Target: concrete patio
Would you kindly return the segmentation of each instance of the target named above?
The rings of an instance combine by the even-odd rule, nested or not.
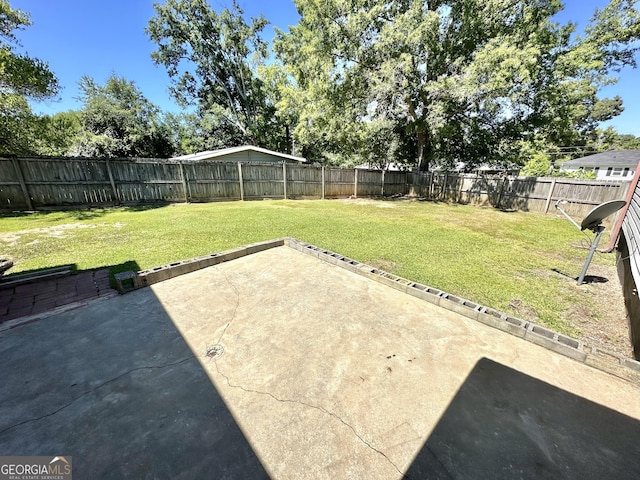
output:
[[[640,474],[640,389],[633,383],[489,326],[295,250],[284,245],[176,277],[117,297],[96,301],[22,325],[14,323],[0,332],[0,455],[71,455],[76,478],[382,478],[638,478]]]

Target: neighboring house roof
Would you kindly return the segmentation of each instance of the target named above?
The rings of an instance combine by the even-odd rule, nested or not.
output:
[[[622,167],[636,168],[640,160],[640,150],[612,150],[572,160],[566,161],[560,164],[560,168],[572,167],[576,168],[581,167],[587,167],[591,168],[600,167],[615,167],[624,168]]]
[[[205,160],[218,160],[227,155],[251,151],[276,157],[280,157],[284,160],[293,160],[301,163],[306,162],[305,158],[290,155],[254,146],[240,146],[234,147],[210,151],[205,151],[171,158],[174,160],[192,161]]]

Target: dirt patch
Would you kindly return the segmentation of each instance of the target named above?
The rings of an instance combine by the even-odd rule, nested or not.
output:
[[[515,298],[510,301],[509,308],[510,312],[514,314],[519,318],[536,323],[539,317],[535,309],[528,305],[520,299]]]
[[[106,227],[110,226],[116,228],[121,228],[125,224],[121,223],[108,224],[106,223],[98,224],[92,224],[75,223],[71,224],[65,224],[48,227],[39,228],[0,233],[0,241],[11,246],[17,245],[23,235],[39,235],[51,237],[64,238],[69,230],[82,229],[89,229],[101,227]],[[31,244],[37,243],[40,240],[35,240],[30,243]]]
[[[366,198],[361,198],[349,197],[349,198],[339,200],[344,203],[362,205],[366,205],[375,207],[380,208],[397,208],[397,204],[390,200],[385,200],[383,201],[374,199]]]
[[[389,260],[383,259],[378,259],[370,261],[366,263],[377,269],[382,270],[386,272],[391,272],[398,267],[397,263]]]
[[[570,335],[580,340],[590,347],[594,347],[627,358],[633,358],[633,351],[630,339],[629,327],[622,289],[615,266],[607,266],[591,264],[585,279],[589,283],[578,285],[575,278],[564,272],[541,270],[532,273],[535,277],[546,279],[556,277],[562,278],[562,293],[575,299],[568,306],[562,317],[578,333]],[[530,306],[518,299],[512,299],[509,306],[509,311],[523,320],[539,323],[537,312]]]
[[[572,281],[570,288],[574,288],[577,294],[578,301],[572,303],[565,314],[565,319],[580,331],[578,338],[586,344],[628,358],[633,358],[629,327],[622,289],[615,266],[590,265],[587,281],[595,277],[596,282],[580,285]]]

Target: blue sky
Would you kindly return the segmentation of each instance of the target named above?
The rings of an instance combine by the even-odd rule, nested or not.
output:
[[[34,105],[34,111],[47,114],[79,108],[77,83],[84,74],[103,84],[112,72],[133,81],[148,99],[166,111],[179,111],[168,95],[169,79],[164,69],[153,64],[149,54],[156,49],[143,31],[153,14],[153,0],[10,0],[11,7],[30,12],[33,25],[18,33],[24,51],[34,57],[47,61],[63,87],[59,101],[50,100]],[[629,133],[640,136],[640,69],[625,69],[619,74],[620,82],[603,90],[602,96],[620,95],[624,99],[625,112],[610,122],[620,133]],[[247,16],[256,16],[262,13],[272,24],[265,32],[270,38],[274,25],[283,30],[298,22],[298,15],[293,0],[238,0]],[[566,9],[556,18],[562,23],[569,21],[577,22],[579,30],[585,26],[595,9],[606,5],[608,0],[565,0]],[[231,4],[231,0],[210,0],[211,5],[218,10]]]

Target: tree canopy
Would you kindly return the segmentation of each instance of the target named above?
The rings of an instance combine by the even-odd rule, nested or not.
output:
[[[59,86],[56,77],[50,70],[46,62],[17,52],[16,47],[20,46],[15,32],[31,25],[30,17],[27,13],[11,8],[7,0],[0,0],[0,153],[31,153],[34,139],[37,138],[37,126],[29,104],[29,100],[41,100],[53,97],[59,92]]]
[[[70,150],[71,154],[84,156],[127,157],[152,157],[165,158],[171,156],[174,150],[169,134],[160,116],[160,109],[145,98],[133,82],[112,73],[104,85],[100,85],[86,75],[79,82],[83,107],[79,113],[82,130],[75,144]]]
[[[166,69],[171,80],[170,94],[184,110],[165,115],[145,97],[133,82],[114,74],[102,85],[86,75],[80,81],[82,110],[39,116],[33,114],[29,103],[58,95],[59,83],[45,62],[22,54],[17,33],[31,24],[29,15],[0,0],[0,153],[21,154],[160,157],[245,144],[251,144],[304,156],[310,160],[346,165],[365,163],[383,168],[392,163],[423,169],[465,165],[526,163],[530,172],[544,171],[546,163],[567,154],[638,145],[638,138],[600,127],[625,109],[621,97],[602,98],[602,87],[614,84],[622,67],[635,67],[640,37],[640,14],[637,0],[611,0],[606,7],[595,11],[588,26],[579,33],[573,23],[561,24],[556,20],[563,7],[559,0],[294,0],[301,19],[286,32],[278,31],[272,45],[265,40],[266,18],[247,18],[235,0],[229,8],[213,8],[210,0],[164,0],[156,5],[145,30],[156,47],[151,60]]]
[[[254,18],[248,23],[235,0],[230,9],[226,8],[219,13],[212,9],[206,0],[168,0],[163,4],[154,4],[156,15],[148,23],[147,34],[159,47],[151,56],[157,64],[164,66],[173,82],[171,94],[181,106],[196,106],[199,114],[211,118],[216,126],[215,134],[227,147],[246,143],[269,147],[277,143],[278,129],[274,104],[267,99],[263,82],[258,74],[258,67],[264,64],[268,54],[268,46],[262,38],[261,33],[267,24],[265,17]]]
[[[621,99],[598,99],[598,88],[613,81],[608,73],[625,65],[634,65],[638,34],[638,13],[632,1],[613,0],[609,6],[595,14],[583,37],[574,36],[574,25],[558,25],[552,17],[563,8],[559,0],[325,0],[296,0],[301,21],[287,33],[280,32],[275,48],[299,86],[291,95],[304,98],[305,109],[296,128],[296,135],[306,143],[324,142],[330,149],[381,156],[391,152],[411,153],[418,167],[425,170],[430,163],[489,162],[518,158],[522,142],[539,138],[558,143],[577,140],[592,132],[596,125],[621,111]]]

